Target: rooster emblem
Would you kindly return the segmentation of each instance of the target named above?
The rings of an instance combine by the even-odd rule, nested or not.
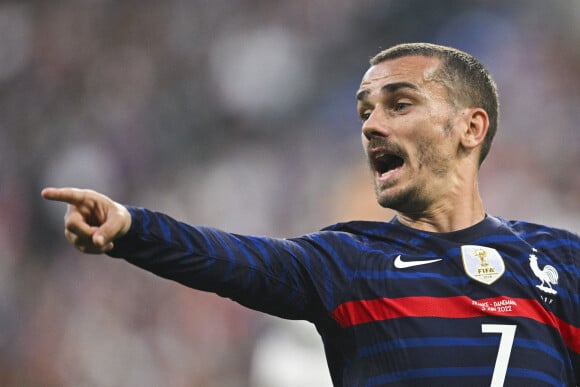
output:
[[[530,265],[531,269],[534,274],[541,282],[537,287],[544,292],[550,294],[557,294],[557,291],[553,289],[552,285],[557,285],[559,276],[557,271],[554,267],[550,265],[545,265],[542,270],[538,267],[538,257],[534,254],[538,251],[534,248],[532,253],[529,257]]]

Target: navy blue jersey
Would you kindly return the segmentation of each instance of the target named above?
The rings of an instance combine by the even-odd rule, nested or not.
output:
[[[314,233],[287,239],[237,235],[212,228],[186,225],[165,215],[129,206],[132,217],[131,231],[116,242],[110,255],[123,258],[140,267],[193,288],[216,293],[253,309],[289,319],[303,319],[312,322],[322,337],[333,382],[336,386],[527,386],[576,386],[580,378],[580,238],[572,233],[529,223],[505,220],[490,216],[470,228],[450,233],[430,233],[403,226],[396,218],[389,222],[352,222],[338,224]]]

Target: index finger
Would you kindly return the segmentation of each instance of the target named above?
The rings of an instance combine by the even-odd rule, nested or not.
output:
[[[46,188],[42,190],[41,194],[44,199],[64,202],[69,204],[76,205],[80,204],[84,201],[86,196],[84,191],[79,189],[73,188]]]

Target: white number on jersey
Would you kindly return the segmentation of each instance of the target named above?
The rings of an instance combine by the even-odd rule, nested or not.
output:
[[[503,387],[509,361],[513,345],[517,325],[486,324],[482,324],[482,333],[497,333],[501,334],[500,342],[491,383],[489,387]]]

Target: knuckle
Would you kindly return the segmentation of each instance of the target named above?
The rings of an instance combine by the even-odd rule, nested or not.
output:
[[[64,233],[65,238],[70,242],[74,244],[76,240],[76,235],[70,231],[71,230],[65,228]]]

